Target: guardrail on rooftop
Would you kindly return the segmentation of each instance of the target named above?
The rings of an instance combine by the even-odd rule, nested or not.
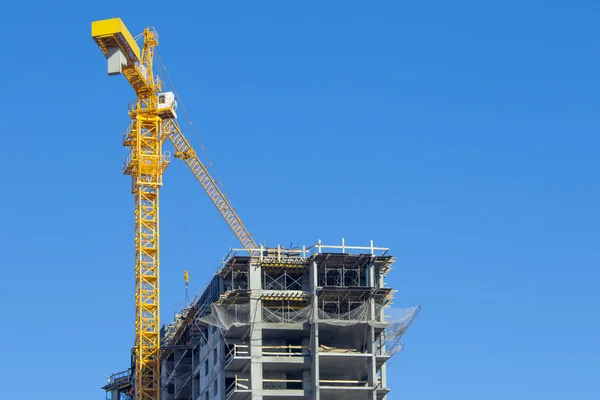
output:
[[[359,252],[365,252],[374,255],[378,255],[385,256],[389,252],[389,248],[381,247],[375,247],[372,239],[369,246],[354,246],[346,245],[344,237],[342,238],[341,245],[325,245],[319,240],[317,244],[308,247],[303,245],[302,248],[284,248],[279,245],[274,248],[270,248],[262,246],[255,248],[246,249],[240,248],[232,248],[224,259],[223,264],[236,255],[247,255],[259,254],[260,261],[268,257],[277,259],[282,261],[288,258],[307,258],[314,254],[318,254],[332,250],[332,252],[350,253]]]

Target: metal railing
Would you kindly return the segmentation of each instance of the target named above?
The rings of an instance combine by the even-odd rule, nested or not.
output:
[[[341,387],[348,386],[355,387],[359,387],[368,386],[368,381],[358,380],[349,380],[327,379],[320,379],[319,381],[321,386]]]
[[[133,161],[137,161],[133,157],[133,152],[129,152],[126,158],[123,163],[122,170],[123,174],[127,174],[131,171],[133,167],[131,165]],[[164,151],[161,157],[160,166],[162,173],[170,163],[171,159],[171,155],[170,151]],[[152,164],[156,164],[155,161],[151,161]]]
[[[155,75],[154,78],[154,88],[155,92],[161,92],[164,85],[163,81],[160,77],[159,75]]]
[[[126,369],[128,370],[123,371],[113,374],[108,378],[108,382],[109,384],[113,384],[116,382],[121,382],[125,380],[129,380],[131,376],[131,369]]]
[[[310,355],[310,348],[311,347],[307,346],[282,345],[278,346],[262,346],[262,355],[265,356],[288,357],[298,357]]]
[[[375,247],[372,239],[369,246],[352,246],[346,245],[344,237],[340,245],[325,245],[319,240],[315,245],[309,246],[302,246],[302,248],[286,249],[280,246],[272,250],[276,250],[276,255],[266,255],[267,250],[271,250],[262,246],[254,248],[232,248],[228,254],[224,259],[223,264],[240,252],[252,255],[258,254],[261,262],[268,259],[274,259],[278,261],[283,261],[287,258],[299,258],[306,259],[314,254],[319,254],[326,250],[341,250],[341,253],[349,253],[355,251],[365,251],[373,255],[378,255],[385,256],[389,252],[389,248],[381,247]]]
[[[164,171],[170,163],[171,159],[171,155],[170,151],[164,151],[162,155],[161,162],[161,171],[164,172]]]
[[[272,379],[268,378],[262,380],[263,384],[263,389],[274,390],[302,389],[303,385],[303,381],[300,379]],[[293,384],[290,386],[297,386],[295,387],[289,387],[289,384]]]
[[[310,346],[288,345],[279,345],[275,346],[262,346],[262,356],[287,357],[300,357],[310,355]],[[250,357],[249,346],[247,345],[242,345],[234,344],[228,353],[224,362],[229,363],[233,358],[240,357]]]
[[[113,389],[123,389],[131,387],[133,384],[133,377],[131,369],[127,369],[127,370],[112,374],[108,378],[108,383],[102,388],[107,392],[107,396]]]
[[[133,101],[128,104],[128,111],[130,114],[133,113],[137,112],[137,101]]]
[[[129,172],[129,168],[132,161],[133,154],[134,153],[130,152],[125,159],[123,163],[122,170],[123,174],[127,174]]]
[[[250,355],[249,350],[249,346],[247,345],[242,345],[234,344],[230,351],[227,354],[225,362],[227,363],[232,359],[238,357],[247,357]]]
[[[134,124],[133,120],[128,126],[122,136],[122,142],[123,146],[129,146],[130,144],[130,138],[131,134]]]
[[[235,391],[240,390],[249,390],[250,388],[250,383],[249,378],[242,378],[236,375],[234,378],[234,380],[230,386],[226,388],[225,395],[226,399],[230,398],[230,397]]]

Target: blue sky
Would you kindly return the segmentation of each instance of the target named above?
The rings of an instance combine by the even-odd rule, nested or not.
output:
[[[320,239],[329,243],[368,244],[388,246],[399,259],[387,282],[398,290],[395,307],[423,304],[422,312],[404,338],[405,350],[389,368],[390,399],[600,399],[599,250],[599,45],[600,3],[588,1],[281,2],[148,2],[140,4],[108,0],[101,2],[17,2],[1,24],[3,93],[0,102],[4,135],[0,229],[0,339],[2,398],[101,399],[107,375],[127,367],[133,338],[133,220],[129,178],[120,174],[126,151],[120,144],[132,91],[123,77],[107,77],[105,60],[90,37],[90,21],[121,16],[134,34],[151,24],[160,31],[160,52],[229,196],[256,239],[271,244],[311,244]],[[167,171],[161,200],[162,318],[167,323],[184,300],[183,270],[190,269],[190,288],[199,292],[236,240],[184,165],[174,161]]]

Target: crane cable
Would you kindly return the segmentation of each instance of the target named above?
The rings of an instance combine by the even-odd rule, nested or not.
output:
[[[170,86],[178,102],[178,104],[182,109],[187,120],[200,145],[201,148],[216,179],[216,181],[219,186],[221,191],[225,197],[228,203],[231,205],[231,202],[227,194],[223,184],[217,173],[215,168],[201,140],[182,101],[164,64],[157,50],[156,49],[155,54],[157,58],[160,65],[165,73]],[[164,81],[164,78],[159,68],[159,72],[162,80]]]
[[[188,221],[189,217],[188,206],[188,198],[189,196],[187,179],[183,186],[183,226],[183,264],[185,269],[186,267],[185,274],[186,278],[185,287],[185,291],[184,308],[187,308],[189,305],[188,282],[187,277],[188,271],[187,271],[189,259],[189,226]],[[165,79],[160,68],[159,67],[158,73],[162,82],[165,82]],[[159,58],[159,62],[166,73],[166,69],[164,65]],[[167,79],[172,83],[170,77]],[[159,57],[156,51],[155,56]],[[141,34],[137,36],[141,36]]]

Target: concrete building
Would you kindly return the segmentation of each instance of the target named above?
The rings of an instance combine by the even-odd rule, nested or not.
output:
[[[395,261],[386,248],[346,246],[343,242],[341,246],[318,245],[298,249],[268,248],[232,251],[225,259],[222,266],[203,293],[168,326],[162,329],[162,400],[255,400],[259,399],[384,400],[390,390],[386,376],[386,363],[391,356],[390,344],[394,347],[419,311],[418,307],[407,310],[391,329],[384,311],[393,299],[393,290],[385,286],[384,279]],[[115,399],[130,388],[131,377],[124,373],[110,378],[105,388]]]

